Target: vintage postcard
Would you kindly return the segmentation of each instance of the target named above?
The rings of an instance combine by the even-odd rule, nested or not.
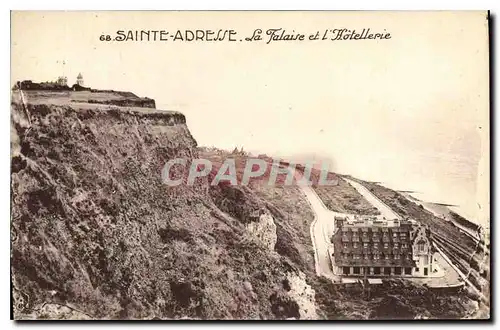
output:
[[[21,320],[353,320],[490,319],[490,134],[489,13],[485,11],[394,12],[272,11],[12,11],[11,20],[11,254],[12,319]]]

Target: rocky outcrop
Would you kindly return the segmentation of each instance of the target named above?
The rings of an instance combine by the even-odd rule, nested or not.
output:
[[[291,272],[287,274],[287,278],[289,287],[288,295],[296,302],[299,308],[300,319],[319,319],[316,311],[315,290],[306,282],[306,278],[305,274],[299,271],[298,274]]]
[[[237,219],[243,224],[247,224],[260,221],[262,215],[266,214],[266,208],[262,202],[251,190],[251,189],[245,186],[235,186],[224,183],[218,184],[220,185],[210,186],[209,192],[216,205],[224,212]],[[212,183],[212,178],[209,174],[208,181]]]
[[[273,252],[277,241],[276,228],[273,217],[269,213],[265,213],[259,217],[258,221],[251,222],[246,225],[247,230],[256,238],[270,250]]]

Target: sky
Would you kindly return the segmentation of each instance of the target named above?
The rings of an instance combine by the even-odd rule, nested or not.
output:
[[[468,214],[481,219],[489,218],[484,206],[489,200],[489,183],[488,56],[487,21],[485,12],[335,12],[210,12],[12,12],[11,84],[24,78],[38,81],[53,80],[64,73],[72,84],[78,73],[82,72],[86,84],[94,88],[124,90],[155,99],[159,109],[183,111],[191,132],[200,145],[231,149],[237,146],[253,152],[287,156],[316,154],[332,160],[337,171],[384,182],[405,189],[416,188],[427,192],[428,197],[439,202],[470,203]],[[389,33],[392,39],[300,42],[138,42],[99,42],[99,36],[122,30],[233,29],[243,38],[259,29],[277,28],[309,34],[327,29],[344,28]]]

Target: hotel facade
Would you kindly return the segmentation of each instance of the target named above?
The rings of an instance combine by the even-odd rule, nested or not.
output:
[[[412,220],[388,220],[375,217],[353,216],[355,217],[335,217],[335,230],[332,239],[333,247],[332,262],[333,270],[336,275],[351,276],[383,277],[388,276],[399,277],[426,277],[431,276],[438,271],[438,267],[431,242],[431,234],[428,228]]]

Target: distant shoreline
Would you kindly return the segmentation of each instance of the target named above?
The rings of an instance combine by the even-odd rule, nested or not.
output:
[[[423,207],[427,211],[431,213],[435,216],[445,221],[449,221],[466,233],[474,237],[479,238],[479,231],[487,229],[489,232],[489,224],[484,224],[469,218],[465,215],[461,214],[460,209],[460,205],[456,205],[444,203],[430,202],[421,199],[415,196],[415,194],[425,194],[422,192],[406,189],[396,189],[387,185],[382,181],[364,180],[364,181],[379,185],[392,190],[400,194],[409,200]],[[345,174],[340,174],[340,176],[352,177],[356,178],[358,177]]]
[[[407,198],[412,201],[418,204],[422,205],[423,208],[433,214],[437,217],[442,219],[446,221],[451,221],[455,225],[469,234],[475,237],[479,238],[478,231],[480,228],[484,228],[485,226],[479,223],[477,223],[462,216],[453,210],[448,205],[437,203],[423,201],[412,195],[408,192],[397,191]]]
[[[426,192],[422,191],[415,191],[411,189],[399,189],[394,186],[386,184],[383,179],[378,181],[370,180],[366,180],[364,181],[375,183],[390,189],[396,191],[412,201],[422,205],[426,210],[432,213],[436,216],[448,220],[454,220],[457,218],[461,218],[458,222],[463,222],[464,220],[474,226],[486,228],[487,226],[489,229],[489,223],[483,223],[472,217],[464,211],[463,207],[458,203],[450,203],[445,201],[447,200],[440,198],[438,202],[425,201]]]

